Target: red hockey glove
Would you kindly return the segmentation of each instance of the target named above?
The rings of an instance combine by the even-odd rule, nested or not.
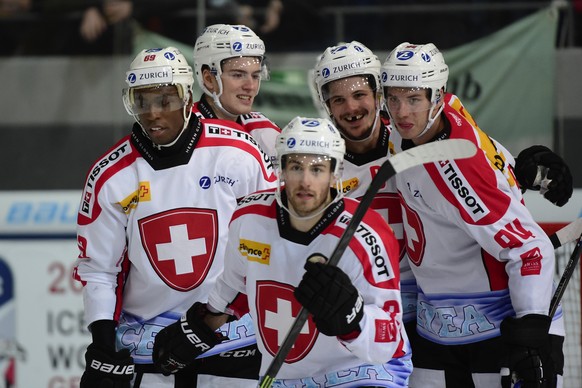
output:
[[[160,368],[165,375],[175,373],[193,363],[197,357],[228,338],[217,332],[212,331],[204,322],[203,319],[208,312],[204,303],[196,302],[180,320],[168,326],[160,331],[155,338],[153,352],[153,358],[154,364]]]
[[[363,299],[348,277],[340,268],[320,263],[314,263],[308,260],[304,267],[306,271],[302,280],[294,292],[296,299],[310,312],[319,331],[327,336],[340,336],[349,334],[359,329],[359,323],[363,316]]]

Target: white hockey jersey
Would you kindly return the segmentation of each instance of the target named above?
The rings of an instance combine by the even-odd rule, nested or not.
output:
[[[162,328],[174,322],[196,301],[206,301],[218,275],[222,270],[229,221],[239,199],[254,191],[273,187],[276,179],[270,160],[256,145],[255,141],[236,123],[214,119],[199,120],[193,116],[190,125],[171,149],[155,149],[136,123],[131,135],[122,139],[93,165],[88,175],[78,215],[78,243],[80,251],[74,276],[84,284],[85,321],[89,324],[97,320],[119,320],[116,345],[129,349],[136,363],[150,363],[154,336]],[[249,329],[223,328],[234,342],[239,336],[245,345],[254,341],[251,322],[240,322]],[[250,339],[242,338],[246,331]]]
[[[304,274],[303,265],[308,256],[316,252],[330,257],[359,202],[347,198],[330,205],[319,222],[308,232],[303,233],[291,228],[288,213],[277,205],[274,189],[251,195],[242,200],[232,219],[225,259],[225,268],[209,298],[209,304],[219,310],[238,316],[248,308],[255,326],[257,342],[262,355],[261,375],[265,373],[301,306],[292,294]],[[365,216],[338,265],[350,278],[365,300],[364,317],[360,323],[362,332],[357,338],[345,341],[319,333],[311,319],[307,322],[280,370],[276,386],[352,387],[366,385],[393,387],[405,386],[411,367],[407,340],[402,321],[402,313],[399,289],[397,245],[392,232],[378,213],[370,211]],[[248,297],[247,306],[241,306],[238,299],[242,293]]]
[[[275,157],[276,154],[275,149],[276,138],[281,132],[280,128],[273,122],[261,113],[259,112],[252,112],[248,114],[239,116],[237,123],[241,125],[245,131],[251,135],[257,142],[265,153],[271,157]],[[218,118],[210,106],[206,101],[206,95],[203,95],[201,99],[193,105],[192,112],[200,118]]]
[[[465,138],[475,143],[480,150],[474,158],[430,163],[401,172],[394,179],[402,200],[407,255],[419,288],[418,300],[417,329],[421,336],[441,344],[464,344],[499,336],[499,324],[506,316],[533,314],[547,314],[552,291],[552,279],[554,268],[554,251],[551,243],[524,205],[521,193],[505,157],[490,138],[447,103],[444,110],[447,126],[439,138]],[[390,136],[391,147],[396,153],[413,145],[410,140],[402,140],[396,130]]]

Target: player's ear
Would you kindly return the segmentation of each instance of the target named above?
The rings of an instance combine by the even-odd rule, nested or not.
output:
[[[211,68],[205,67],[202,71],[202,77],[204,84],[204,85],[209,91],[214,92],[215,92],[215,76],[210,69]]]

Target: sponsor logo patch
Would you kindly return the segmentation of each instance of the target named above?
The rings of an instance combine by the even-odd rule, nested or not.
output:
[[[139,182],[139,189],[137,190],[121,201],[119,203],[124,213],[129,214],[131,210],[136,208],[139,202],[144,202],[151,201],[151,190],[149,181]]]
[[[270,261],[270,255],[271,247],[270,245],[250,240],[240,239],[239,242],[239,251],[242,256],[246,257],[248,261],[253,261],[258,263],[263,264],[269,265]]]
[[[520,256],[522,260],[521,275],[523,276],[536,275],[540,275],[542,267],[541,261],[542,257],[541,253],[538,247],[536,247],[524,253]]]

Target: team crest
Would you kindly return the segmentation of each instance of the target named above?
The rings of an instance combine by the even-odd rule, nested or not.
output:
[[[256,283],[257,316],[259,332],[265,347],[272,356],[275,356],[295,318],[299,313],[302,306],[295,298],[293,294],[294,287],[290,285],[269,281],[262,281]],[[286,363],[293,363],[301,360],[307,355],[313,346],[319,333],[310,315],[285,360]]]
[[[405,239],[406,251],[410,259],[416,266],[420,266],[424,253],[426,242],[421,220],[417,213],[404,202],[403,202],[405,222],[404,221],[406,238]]]
[[[216,210],[188,208],[180,208],[152,215],[138,221],[139,228],[142,244],[152,266],[160,277],[169,287],[181,291],[188,291],[197,287],[203,282],[207,275],[213,262],[218,240],[218,219]]]

